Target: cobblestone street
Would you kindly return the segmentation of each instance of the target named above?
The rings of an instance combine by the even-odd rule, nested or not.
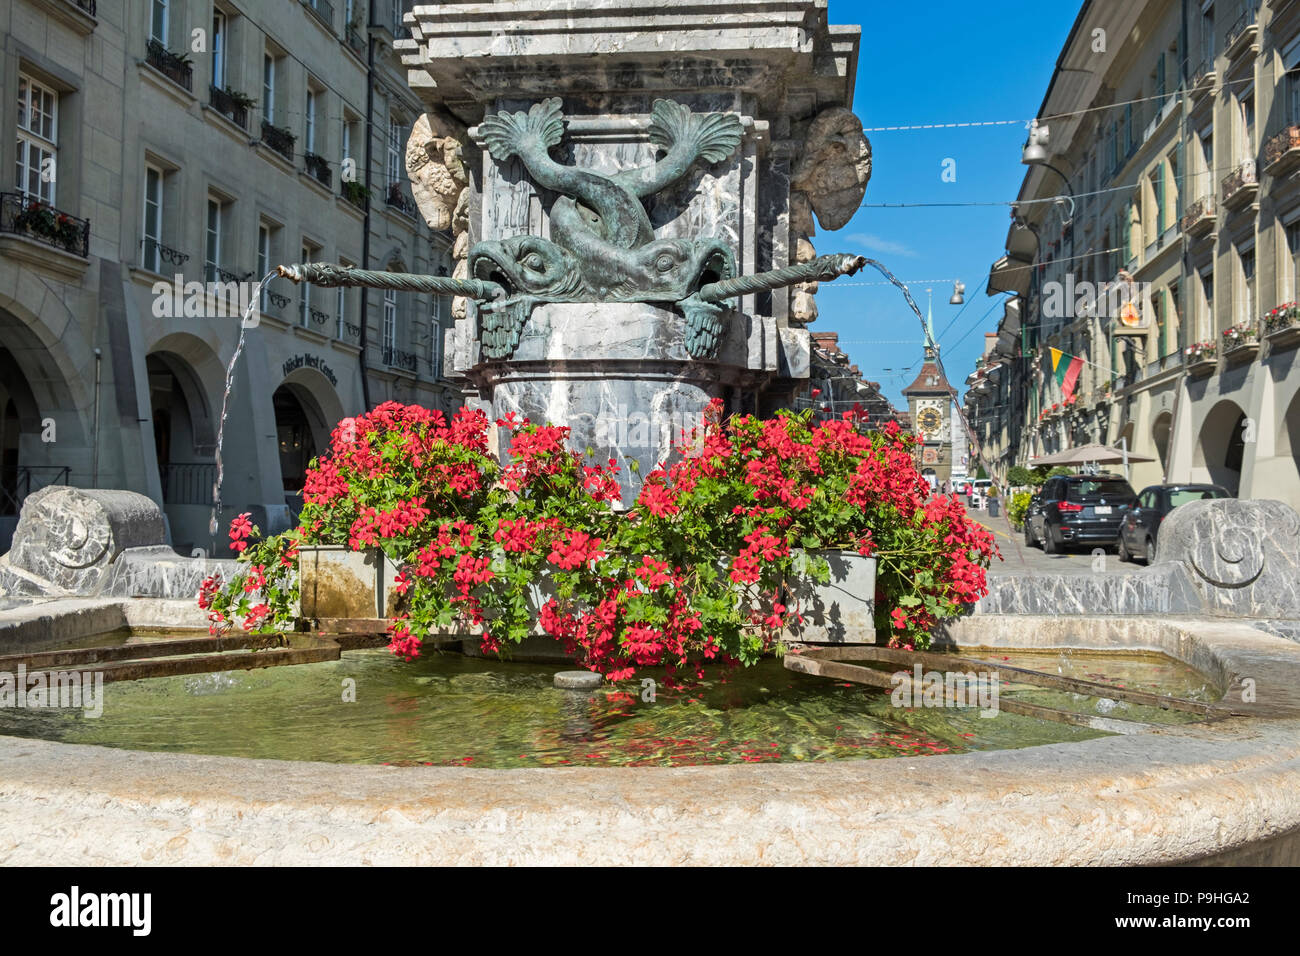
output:
[[[1013,529],[1004,512],[995,518],[990,517],[987,510],[973,509],[968,513],[976,520],[995,534],[997,546],[1002,556],[1002,561],[994,561],[990,570],[996,572],[1012,571],[1031,574],[1094,571],[1105,573],[1117,572],[1125,569],[1134,570],[1144,566],[1140,563],[1122,564],[1112,549],[1103,556],[1093,556],[1092,548],[1081,549],[1064,554],[1048,555],[1040,548],[1026,547],[1022,532]],[[1094,568],[1094,562],[1100,560],[1104,563]]]

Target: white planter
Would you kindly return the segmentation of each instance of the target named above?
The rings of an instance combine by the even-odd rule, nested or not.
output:
[[[862,556],[854,551],[837,551],[816,552],[830,564],[830,581],[826,584],[817,583],[810,578],[802,578],[790,591],[790,611],[798,611],[804,621],[794,621],[786,628],[786,639],[792,642],[815,644],[875,644],[874,605],[876,558]]]
[[[299,547],[300,616],[313,619],[330,618],[377,619],[390,616],[397,595],[392,585],[399,569],[380,549],[353,551],[343,546],[322,545]]]

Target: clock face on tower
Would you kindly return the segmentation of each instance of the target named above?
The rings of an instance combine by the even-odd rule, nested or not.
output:
[[[943,424],[943,417],[941,409],[935,404],[927,404],[919,406],[916,419],[919,432],[928,439],[937,437]]]

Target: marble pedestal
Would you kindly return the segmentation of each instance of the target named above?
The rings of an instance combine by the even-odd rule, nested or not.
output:
[[[675,310],[648,303],[561,303],[536,306],[523,331],[517,348],[509,360],[494,361],[482,358],[472,318],[459,323],[455,335],[454,366],[477,390],[477,401],[492,421],[512,411],[539,424],[566,425],[571,428],[570,446],[600,464],[612,458],[619,463],[625,503],[632,500],[646,475],[666,459],[674,442],[701,424],[708,402],[721,397],[729,412],[755,411],[745,406],[745,398],[771,379],[788,377],[807,353],[806,332],[777,328],[773,320],[732,312],[714,360],[693,359],[685,349],[685,318]]]

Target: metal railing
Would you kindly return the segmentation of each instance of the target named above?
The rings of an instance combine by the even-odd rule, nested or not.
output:
[[[1293,124],[1285,127],[1277,134],[1267,140],[1264,147],[1265,163],[1270,166],[1292,150],[1300,147],[1300,125]]]
[[[1226,32],[1224,49],[1228,51],[1232,50],[1237,41],[1257,24],[1257,13],[1255,3],[1244,3],[1242,12]]]
[[[11,515],[18,514],[26,497],[32,493],[48,486],[57,484],[68,485],[70,478],[70,466],[56,466],[27,465],[18,467],[12,487],[0,484],[0,514]],[[37,473],[51,475],[44,481]]]
[[[417,368],[417,356],[413,353],[391,347],[384,347],[382,351],[382,362],[391,367],[401,368],[414,373]]]
[[[1246,189],[1258,185],[1257,173],[1255,160],[1247,159],[1221,181],[1222,201],[1226,203]]]
[[[414,202],[405,192],[400,183],[393,183],[388,188],[385,200],[387,205],[396,209],[413,218],[416,214],[416,207]]]
[[[349,25],[345,31],[346,43],[357,56],[364,58],[367,54],[366,41],[362,34]]]
[[[145,238],[141,241],[143,266],[156,272],[160,271],[160,264],[164,262],[177,267],[183,266],[190,256],[180,251],[164,245],[157,240]]]
[[[164,504],[206,505],[211,503],[216,476],[216,463],[198,462],[171,462],[163,464],[160,468],[160,481]]]
[[[1204,196],[1194,202],[1187,207],[1180,224],[1183,232],[1190,232],[1203,223],[1213,221],[1216,215],[1215,210],[1215,204],[1213,196]]]
[[[89,221],[73,216],[38,200],[30,200],[19,193],[0,193],[0,232],[25,236],[84,258],[88,257]]]
[[[229,119],[241,128],[246,130],[248,123],[248,105],[228,90],[224,90],[212,84],[210,88],[210,105],[218,112]]]
[[[149,39],[147,43],[146,62],[151,66],[188,91],[192,91],[193,70],[187,59],[171,52],[155,39]]]
[[[325,0],[303,0],[303,4],[315,17],[332,30],[333,28],[333,6]]]
[[[332,184],[332,172],[328,160],[317,154],[307,151],[304,155],[304,163],[307,172],[325,187],[330,188]]]
[[[261,139],[266,145],[289,161],[293,163],[296,137],[288,130],[276,126],[263,119],[261,130]]]

